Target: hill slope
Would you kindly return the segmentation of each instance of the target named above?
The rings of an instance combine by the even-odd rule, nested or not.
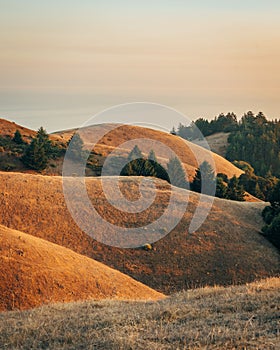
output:
[[[221,156],[224,157],[226,156],[226,153],[228,145],[228,138],[230,134],[230,133],[219,132],[205,137],[209,145],[211,150]],[[203,144],[198,140],[194,140],[193,142],[198,145],[199,145]]]
[[[110,302],[90,302],[54,305],[40,308],[26,312],[11,312],[0,315],[0,347],[6,349],[99,349],[109,350],[120,349],[233,349],[268,349],[275,350],[279,349],[280,339],[279,331],[280,279],[275,278],[242,286],[226,288],[208,288],[181,293],[155,303],[108,301]]]
[[[155,250],[147,251],[140,249],[121,249],[107,246],[97,242],[82,232],[75,223],[69,213],[64,200],[61,178],[36,175],[0,172],[0,223],[4,225],[51,241],[93,258],[121,271],[159,291],[166,293],[177,291],[194,286],[220,284],[241,283],[263,277],[279,274],[280,270],[279,255],[275,248],[262,237],[259,232],[263,224],[261,216],[265,203],[253,203],[237,202],[215,199],[211,212],[200,229],[193,234],[188,233],[188,228],[199,199],[199,194],[176,188],[174,198],[178,205],[186,200],[189,193],[187,210],[179,225],[169,234],[155,244]],[[120,225],[136,226],[143,222],[155,220],[165,209],[170,197],[170,186],[163,181],[155,180],[158,189],[155,202],[149,210],[137,215],[118,212],[109,205],[102,191],[100,178],[86,178],[88,194],[95,208],[110,222]],[[120,185],[126,197],[135,200],[140,178],[122,178]],[[77,207],[82,207],[82,202],[77,199]],[[147,185],[145,190],[148,192],[153,190]],[[108,234],[115,234],[109,230]],[[179,214],[174,212],[174,216]]]
[[[0,311],[6,310],[30,308],[50,302],[67,302],[85,299],[109,299],[156,300],[164,296],[158,293],[123,274],[100,263],[65,248],[27,234],[0,226],[0,248],[1,252],[0,259]]]
[[[211,155],[215,163],[217,173],[225,173],[230,179],[233,175],[240,176],[243,172],[228,161],[220,156],[205,149],[195,144],[173,135],[167,133],[152,129],[137,126],[125,125],[118,126],[113,124],[103,124],[101,125],[95,125],[81,129],[81,135],[86,147],[90,147],[91,141],[99,135],[105,134],[94,148],[96,152],[105,157],[117,147],[118,149],[118,155],[127,156],[128,151],[125,147],[121,146],[124,142],[141,138],[159,141],[172,149],[184,164],[187,173],[190,177],[194,176],[196,168],[205,160],[211,161]],[[172,155],[156,143],[152,143],[155,152],[162,165],[166,165],[168,158]],[[68,141],[76,130],[68,130],[53,134],[57,139],[61,138],[61,141]],[[138,145],[144,154],[148,155],[151,148],[150,143],[138,141],[142,143]]]

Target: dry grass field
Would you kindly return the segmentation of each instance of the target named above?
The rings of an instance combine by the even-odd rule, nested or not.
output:
[[[123,274],[91,259],[73,252],[73,251],[27,234],[0,226],[0,307],[0,311],[30,308],[52,302],[67,302],[87,299],[93,299],[97,300],[104,299],[143,300],[155,300],[164,296]]]
[[[186,171],[187,176],[191,180],[195,173],[195,171],[204,160],[210,162],[217,173],[225,173],[230,179],[233,175],[240,176],[243,172],[218,154],[209,151],[199,146],[199,142],[196,144],[187,141],[178,136],[175,136],[168,133],[142,127],[126,125],[108,124],[95,125],[82,129],[82,138],[85,144],[85,147],[91,149],[92,140],[99,139],[98,134],[100,139],[94,148],[96,160],[102,163],[107,156],[114,150],[118,156],[127,157],[129,150],[122,144],[128,141],[136,139],[147,139],[151,142],[139,141],[138,144],[143,152],[143,154],[147,156],[150,150],[154,150],[160,163],[165,167],[169,159],[172,155],[169,151],[161,147],[158,142],[165,145],[175,152],[175,153],[181,160]],[[36,131],[28,129],[17,124],[0,118],[0,135],[13,137],[16,130],[20,131],[25,141],[30,142],[31,138],[35,136]],[[45,169],[41,174],[48,175],[62,175],[62,169],[63,157],[56,160],[52,160],[52,164]],[[71,137],[75,133],[76,129],[61,131],[50,135],[51,140],[55,141],[61,144],[65,144]],[[16,170],[21,172],[34,173],[34,171],[25,169],[19,163],[18,159],[14,158],[9,160],[9,162],[15,162]],[[213,147],[213,151],[216,152],[215,143],[215,134],[209,141],[209,145]],[[219,143],[220,137],[218,134],[217,141]]]
[[[178,293],[166,299],[156,302],[106,301],[95,301],[64,304],[56,304],[22,312],[9,312],[0,314],[0,348],[4,350],[13,349],[54,349],[58,350],[75,349],[131,350],[138,349],[146,350],[203,349],[230,350],[234,349],[245,350],[280,350],[280,278],[273,278],[240,286],[205,288]]]
[[[199,199],[198,194],[175,188],[175,205],[187,200],[187,193],[189,195],[187,211],[179,224],[165,237],[154,244],[154,250],[148,251],[141,249],[124,249],[107,246],[96,241],[82,232],[77,226],[68,212],[63,195],[61,177],[57,177],[12,173],[0,173],[0,207],[1,213],[0,224],[39,237],[68,248],[101,262],[126,274],[160,292],[167,294],[189,288],[216,284],[223,285],[236,284],[276,275],[280,273],[279,254],[276,249],[259,234],[262,224],[261,212],[266,203],[255,203],[237,202],[215,199],[212,209],[205,222],[197,232],[190,234],[188,228]],[[102,191],[100,178],[87,178],[86,183],[89,196],[97,211],[109,221],[120,226],[125,225],[134,227],[157,218],[165,210],[170,194],[170,186],[162,181],[156,180],[158,190],[155,202],[151,207],[140,214],[127,214],[119,212],[109,205]],[[140,178],[122,178],[121,187],[125,195],[132,200],[137,197]],[[83,206],[80,198],[76,198],[78,208]],[[145,192],[153,191],[147,185]],[[106,234],[115,234],[109,230]],[[174,210],[174,216],[179,214]]]
[[[240,176],[243,172],[218,154],[212,153],[201,147],[193,143],[187,141],[178,136],[156,130],[137,126],[123,125],[118,126],[113,124],[101,124],[88,127],[81,130],[81,135],[86,147],[89,149],[92,142],[100,134],[100,140],[94,148],[95,151],[105,157],[117,148],[117,154],[121,156],[127,156],[129,152],[122,144],[128,141],[142,138],[152,140],[151,143],[139,141],[138,145],[144,154],[148,155],[149,151],[153,148],[161,164],[165,166],[168,160],[171,155],[154,140],[164,144],[174,151],[181,160],[184,165],[186,172],[191,179],[194,176],[196,168],[205,160],[212,162],[212,156],[216,169],[216,173],[225,173],[230,179],[233,175]],[[52,134],[52,136],[64,142],[69,140],[76,130],[68,130]]]
[[[98,135],[105,135],[101,137],[94,149],[98,153],[107,156],[117,147],[119,156],[128,156],[128,150],[121,145],[126,141],[144,138],[152,141],[142,143],[139,140],[138,145],[144,154],[148,155],[149,151],[153,149],[161,163],[165,166],[171,154],[161,147],[159,142],[167,146],[176,153],[184,165],[187,173],[190,178],[194,175],[197,167],[205,160],[212,162],[212,156],[216,169],[216,173],[224,173],[230,178],[234,175],[239,176],[243,172],[218,154],[212,153],[197,145],[185,140],[180,137],[156,130],[136,126],[124,125],[119,126],[111,124],[103,124],[101,125],[94,125],[81,130],[81,135],[86,147],[90,148],[92,140],[98,139]],[[68,130],[51,135],[59,139],[60,137],[63,142],[68,141],[76,130]]]

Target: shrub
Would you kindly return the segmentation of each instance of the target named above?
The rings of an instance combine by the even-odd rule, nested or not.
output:
[[[271,224],[264,226],[262,230],[263,231],[263,235],[273,244],[279,249],[280,249],[280,212],[278,215],[274,217],[271,223]]]
[[[149,251],[153,250],[153,248],[151,244],[147,243],[143,245],[143,249],[147,251]]]

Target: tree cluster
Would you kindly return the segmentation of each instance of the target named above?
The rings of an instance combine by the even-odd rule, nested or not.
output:
[[[164,168],[158,161],[154,151],[152,149],[146,159],[137,145],[136,144],[129,154],[127,160],[128,162],[122,170],[120,176],[147,176],[156,177],[167,181],[173,185],[178,187],[187,188],[188,186],[185,175],[185,172],[178,158],[176,157],[170,159],[167,165],[167,169]]]
[[[244,161],[250,163],[255,170],[255,175],[264,177],[269,174],[280,178],[280,120],[268,120],[261,111],[256,115],[250,111],[243,115],[239,122],[234,113],[221,114],[213,120],[209,121],[203,118],[199,118],[189,126],[179,125],[177,129],[173,128],[172,132],[190,141],[214,134],[218,132],[229,132],[228,145],[226,154],[226,158],[231,161]]]
[[[266,224],[263,228],[262,231],[264,236],[279,249],[280,249],[280,181],[278,181],[274,189],[270,194],[269,200],[271,205],[266,207],[262,212],[263,218]]]
[[[190,141],[211,135],[220,132],[232,132],[238,130],[238,124],[236,115],[233,113],[229,113],[225,115],[221,114],[210,121],[204,118],[200,118],[193,122],[188,127],[180,123],[177,129],[173,128],[171,132],[172,134],[176,134],[181,137]]]
[[[61,154],[64,151],[50,140],[48,135],[44,129],[40,127],[36,135],[32,140],[30,144],[26,146],[24,153],[21,159],[25,166],[29,168],[34,170],[41,171],[45,169],[51,159],[54,159],[61,155]],[[21,135],[15,134],[14,138],[20,139]]]
[[[190,185],[191,190],[201,193],[214,196],[221,198],[239,201],[244,201],[245,193],[244,189],[239,180],[235,175],[230,180],[225,174],[219,173],[216,177],[214,171],[210,164],[205,160],[199,167],[196,171],[194,178]]]

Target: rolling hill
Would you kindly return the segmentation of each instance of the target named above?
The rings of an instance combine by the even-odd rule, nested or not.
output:
[[[81,136],[84,142],[86,148],[91,149],[92,140],[101,138],[94,148],[95,152],[106,158],[117,147],[117,155],[126,157],[129,152],[126,147],[121,145],[127,141],[139,139],[138,145],[143,153],[147,155],[152,147],[155,152],[160,162],[165,166],[171,154],[165,149],[163,149],[159,143],[161,143],[173,150],[183,163],[187,173],[190,178],[194,177],[195,171],[204,160],[208,160],[211,164],[212,156],[216,169],[216,173],[224,173],[230,178],[234,175],[239,176],[244,172],[219,155],[211,152],[195,144],[185,140],[180,137],[156,130],[137,126],[110,124],[101,124],[87,127],[81,130]],[[72,129],[52,134],[53,137],[64,142],[69,140],[76,130]],[[147,139],[152,141],[148,143]],[[143,138],[145,141],[141,141]]]
[[[164,296],[127,276],[100,263],[65,248],[36,237],[0,226],[0,299],[0,311],[31,308],[47,303],[66,302],[89,299],[99,300],[104,299],[143,300],[158,300]]]
[[[215,199],[210,213],[202,226],[194,233],[189,233],[188,229],[199,200],[199,194],[177,188],[173,188],[175,205],[188,200],[187,210],[179,224],[165,237],[156,243],[151,251],[140,249],[123,249],[108,246],[98,242],[81,231],[74,222],[66,206],[63,194],[61,177],[0,172],[0,207],[1,213],[0,224],[50,241],[106,264],[163,293],[169,293],[183,289],[205,285],[226,285],[251,281],[263,277],[278,275],[280,271],[279,254],[276,249],[259,234],[262,224],[261,212],[266,204],[261,202],[255,203],[237,202]],[[86,184],[89,197],[99,214],[115,225],[134,227],[141,225],[147,221],[151,222],[163,213],[170,198],[170,185],[160,180],[155,180],[157,192],[155,201],[151,207],[140,214],[130,214],[119,212],[109,204],[102,191],[100,178],[86,178]],[[125,196],[129,199],[135,200],[139,194],[138,189],[141,178],[120,178],[120,187]],[[82,208],[83,202],[77,197],[77,208]],[[148,194],[152,189],[151,185],[146,184],[145,190]],[[114,235],[113,230],[106,233]],[[174,210],[174,217],[179,214]]]

